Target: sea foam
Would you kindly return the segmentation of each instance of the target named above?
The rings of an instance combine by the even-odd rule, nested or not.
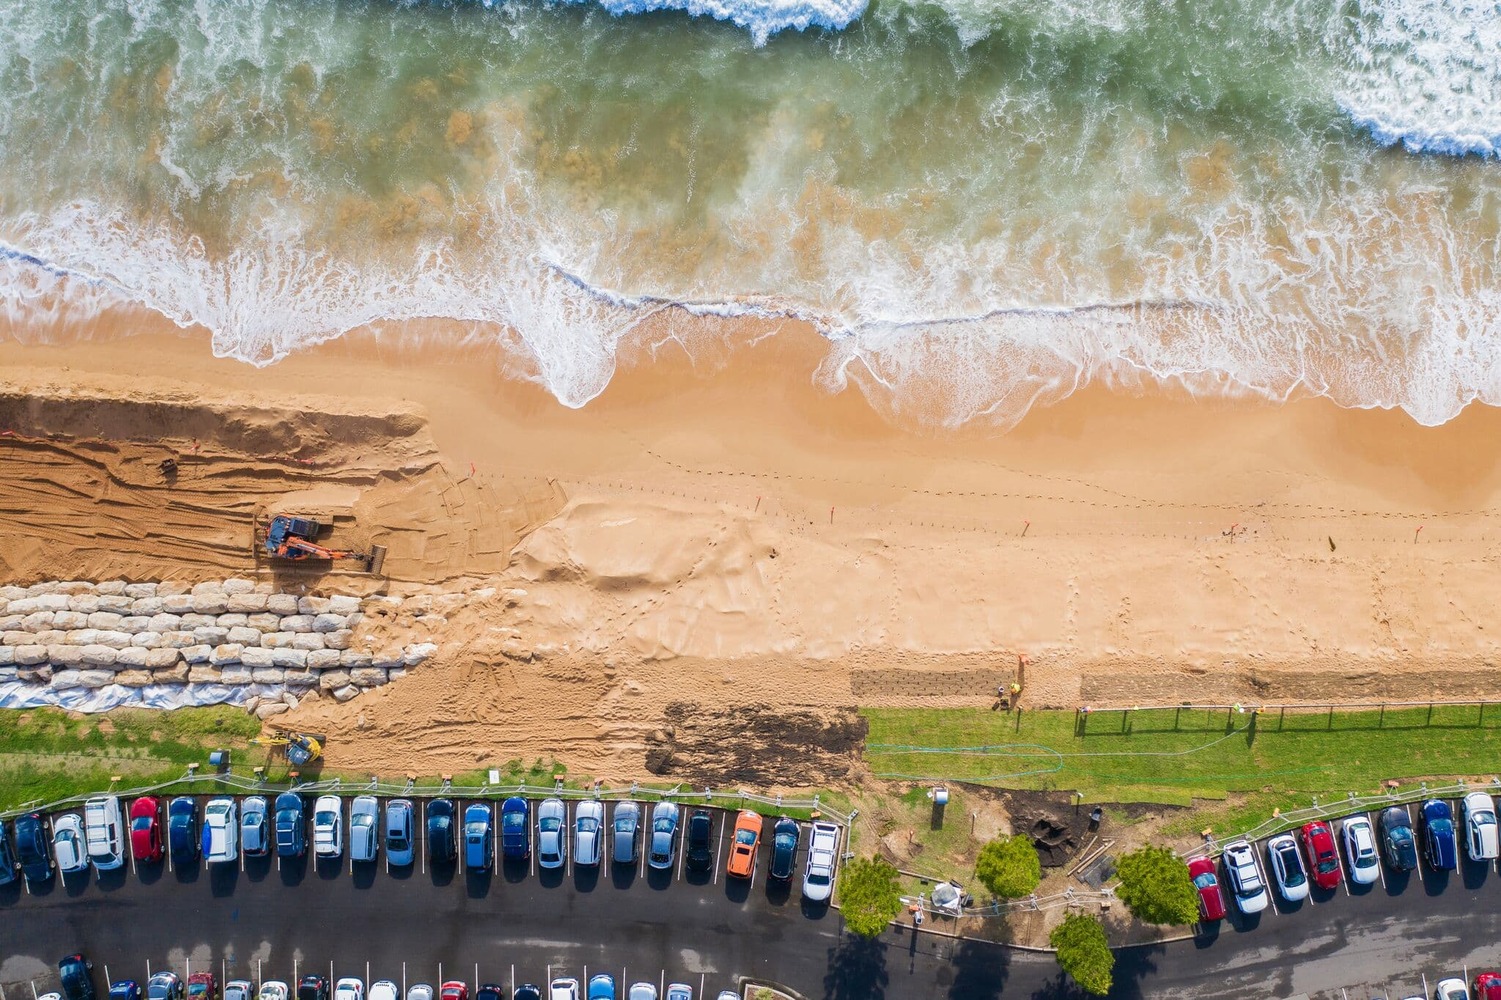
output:
[[[681,11],[695,17],[707,17],[732,23],[749,31],[756,45],[765,45],[771,36],[783,31],[821,28],[835,31],[844,29],[865,12],[866,0],[577,0],[577,2],[594,2],[616,16],[641,14],[657,11]]]

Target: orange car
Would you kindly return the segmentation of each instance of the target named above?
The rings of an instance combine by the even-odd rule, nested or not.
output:
[[[734,830],[734,836],[727,863],[727,874],[734,877],[750,878],[754,872],[756,861],[756,855],[763,824],[762,816],[752,810],[741,810],[737,817]]]

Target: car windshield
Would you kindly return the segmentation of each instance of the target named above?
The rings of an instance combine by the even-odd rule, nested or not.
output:
[[[615,820],[614,827],[617,832],[627,833],[632,831],[635,826],[635,822],[633,818],[627,817],[620,817]]]
[[[150,983],[148,986],[148,997],[152,1000],[164,1000],[169,994],[169,989],[167,985],[160,983]]]
[[[822,872],[813,872],[808,875],[806,881],[810,884],[820,886],[829,884],[831,877],[827,874]]]
[[[1331,856],[1320,860],[1317,866],[1317,871],[1322,874],[1328,874],[1338,870],[1338,863],[1336,859]]]
[[[148,817],[139,817],[131,821],[131,829],[135,831],[148,831],[151,827],[152,820]]]
[[[1447,834],[1452,833],[1452,824],[1450,820],[1446,819],[1436,819],[1430,821],[1429,826],[1434,833],[1441,834]]]
[[[664,817],[654,821],[654,831],[660,833],[671,833],[674,827],[674,820]]]
[[[1478,825],[1488,825],[1496,822],[1495,813],[1488,811],[1478,811],[1473,814],[1473,821]]]
[[[743,845],[752,845],[756,842],[757,836],[754,830],[744,829],[736,831],[735,838],[737,843]]]
[[[582,817],[577,820],[578,829],[582,832],[593,832],[597,830],[599,826],[598,821],[591,817]]]
[[[1194,885],[1199,889],[1205,889],[1213,887],[1217,884],[1215,877],[1210,873],[1206,872],[1194,878]]]
[[[327,826],[332,825],[336,822],[337,814],[331,811],[320,811],[315,814],[315,822],[321,825]]]
[[[503,814],[503,828],[509,831],[516,831],[523,830],[526,825],[526,817],[524,813],[518,812],[511,812]]]
[[[466,828],[467,836],[472,840],[478,840],[482,838],[486,830],[486,824],[482,821],[471,821]]]
[[[561,822],[558,818],[552,817],[545,817],[539,821],[539,828],[543,833],[556,832],[561,829]]]

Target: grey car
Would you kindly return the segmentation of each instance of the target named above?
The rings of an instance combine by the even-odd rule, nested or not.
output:
[[[563,868],[567,856],[566,805],[558,798],[549,798],[541,803],[537,810],[538,835],[537,844],[538,863],[541,868],[552,869]]]
[[[414,808],[412,802],[406,799],[394,799],[387,803],[385,813],[385,838],[389,865],[400,867],[411,865],[414,859],[413,832],[414,818]]]
[[[636,860],[640,820],[640,806],[632,801],[616,802],[612,812],[612,861],[617,864],[634,864]]]
[[[675,803],[664,801],[656,804],[652,813],[652,828],[648,864],[655,869],[670,869],[673,864],[679,818],[679,808]]]
[[[575,865],[598,866],[601,856],[601,840],[603,836],[604,806],[599,800],[588,800],[577,803],[575,810]]]
[[[378,827],[378,803],[376,797],[369,795],[355,797],[351,805],[349,828],[349,849],[351,862],[373,862],[376,858],[379,848]]]
[[[267,855],[270,851],[271,843],[268,815],[268,804],[266,798],[261,796],[250,796],[243,801],[240,816],[240,849],[245,855],[255,857]]]

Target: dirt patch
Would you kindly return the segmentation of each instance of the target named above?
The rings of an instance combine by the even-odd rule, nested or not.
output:
[[[646,752],[646,768],[654,774],[707,785],[786,786],[813,787],[848,781],[858,768],[868,723],[851,709],[814,711],[777,709],[766,705],[754,705],[727,711],[684,702],[673,702],[664,713],[667,725],[652,734]]]

